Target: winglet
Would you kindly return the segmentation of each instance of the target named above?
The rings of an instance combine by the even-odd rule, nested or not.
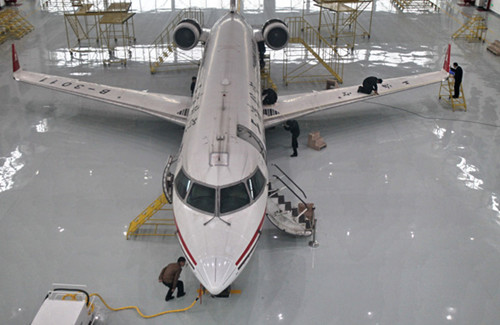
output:
[[[448,44],[448,47],[444,62],[443,69],[444,70],[447,72],[449,72],[450,68],[450,60],[451,48],[451,44]]]
[[[12,56],[13,68],[13,72],[15,72],[19,70],[20,68],[20,66],[16,50],[15,51],[15,46],[16,45],[12,44]]]

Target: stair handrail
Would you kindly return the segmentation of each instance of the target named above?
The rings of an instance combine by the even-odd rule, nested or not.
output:
[[[272,176],[274,177],[281,182],[284,186],[288,188],[288,190],[304,204],[307,211],[307,204],[296,192],[292,190],[290,186],[283,181],[279,176],[275,175]]]
[[[290,177],[277,165],[273,163],[271,165],[277,168],[288,180],[294,184],[297,189],[301,191],[305,199],[306,198],[307,200],[307,197],[305,193]],[[280,178],[280,180],[286,187],[290,189],[288,185],[286,185]],[[305,202],[301,200],[304,204]],[[276,175],[272,175],[275,176],[276,178]]]

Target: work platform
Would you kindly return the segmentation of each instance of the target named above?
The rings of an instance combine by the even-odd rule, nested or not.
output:
[[[101,61],[105,64],[110,64],[115,63],[126,64],[128,58],[131,56],[130,45],[136,41],[134,23],[133,18],[135,13],[131,12],[131,2],[115,1],[116,2],[95,0],[87,2],[81,1],[62,2],[63,6],[67,41],[71,56],[77,53],[99,53]],[[71,40],[76,37],[76,44]]]
[[[439,99],[444,101],[452,106],[452,111],[458,110],[462,110],[467,111],[467,107],[462,84],[460,86],[460,94],[458,98],[453,98],[454,90],[454,85],[455,81],[453,77],[450,77],[445,80],[441,81],[439,93]]]

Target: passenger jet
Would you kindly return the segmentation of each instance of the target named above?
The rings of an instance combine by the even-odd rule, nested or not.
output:
[[[217,21],[211,30],[203,29],[196,20],[186,19],[178,24],[174,32],[176,46],[184,50],[192,49],[199,41],[205,45],[193,96],[176,96],[125,89],[23,70],[20,66],[15,48],[12,44],[13,76],[15,80],[108,103],[149,114],[183,126],[184,132],[180,148],[175,157],[175,169],[170,173],[170,160],[164,173],[163,186],[166,197],[172,201],[178,240],[187,260],[196,277],[209,292],[216,295],[229,286],[248,264],[261,234],[265,216],[269,182],[266,158],[265,129],[311,113],[367,99],[373,96],[357,93],[357,86],[283,96],[273,105],[263,108],[258,45],[262,42],[275,51],[286,47],[289,37],[287,25],[279,19],[271,19],[259,31],[254,31],[237,10],[232,0],[230,11]],[[384,80],[378,91],[379,95],[386,95],[439,82],[448,76],[450,51],[448,47],[443,69],[439,71]]]

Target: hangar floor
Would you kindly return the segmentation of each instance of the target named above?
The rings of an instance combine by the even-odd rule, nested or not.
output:
[[[500,318],[500,109],[500,59],[486,51],[486,44],[452,41],[452,62],[457,60],[464,70],[464,89],[469,111],[455,111],[438,100],[439,84],[300,118],[299,158],[290,158],[290,134],[279,128],[267,130],[268,162],[277,164],[293,177],[317,206],[319,248],[308,247],[308,239],[295,238],[282,234],[267,221],[258,247],[245,271],[232,286],[243,292],[226,299],[207,298],[189,311],[143,321],[134,311],[103,312],[108,324],[495,324]],[[197,281],[188,268],[182,274],[189,295],[167,303],[163,300],[166,290],[156,279],[162,267],[182,254],[176,238],[125,240],[128,223],[161,193],[161,178],[166,158],[178,150],[183,129],[156,118],[14,82],[11,77],[10,42],[0,45],[0,248],[0,323],[5,324],[27,324],[33,319],[52,283],[86,284],[90,292],[98,292],[113,306],[139,305],[145,314],[187,307],[196,296]],[[449,11],[401,13],[386,0],[376,2],[371,39],[359,38],[355,52],[345,65],[345,85],[357,85],[367,76],[394,77],[440,69],[451,34],[457,30],[460,11],[475,13],[475,7],[459,7],[452,3],[442,3]],[[188,95],[193,70],[151,75],[142,48],[137,45],[127,66],[113,66],[109,68],[77,58],[69,60],[62,16],[55,12],[41,11],[38,3],[25,1],[20,8],[26,11],[36,30],[15,43],[24,69],[149,91]],[[135,2],[137,43],[148,45],[168,20],[169,12],[146,7],[146,2]],[[272,69],[281,93],[324,89],[324,83],[281,85],[281,63],[277,58]],[[306,147],[308,132],[319,129],[328,146],[319,152]],[[490,40],[499,39],[500,18],[492,13],[486,14]],[[256,26],[271,16],[256,13],[249,17]],[[209,9],[209,21],[213,23],[221,11]]]

